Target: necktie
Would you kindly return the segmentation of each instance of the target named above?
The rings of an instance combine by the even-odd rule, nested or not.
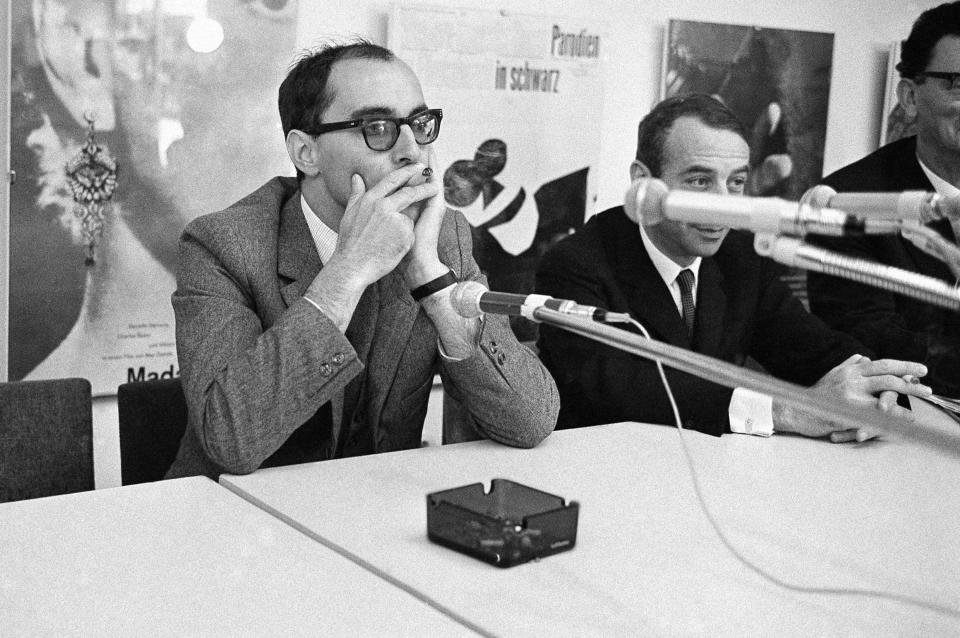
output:
[[[685,269],[678,274],[676,279],[681,291],[681,300],[684,320],[687,326],[688,334],[692,337],[694,326],[695,308],[692,290],[693,290],[694,276],[691,270]]]

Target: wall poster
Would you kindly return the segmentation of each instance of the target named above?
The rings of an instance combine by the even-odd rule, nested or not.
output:
[[[670,20],[665,45],[662,97],[694,93],[714,94],[732,109],[751,134],[751,194],[778,196],[796,200],[821,178],[825,140],[832,64],[833,34],[803,31],[675,20]]]
[[[603,103],[601,67],[604,48],[603,27],[589,20],[462,9],[396,7],[389,25],[390,47],[418,73],[428,105],[445,110],[437,147],[444,173],[445,198],[449,206],[463,212],[473,228],[475,256],[479,265],[487,274],[491,289],[509,292],[532,292],[537,261],[551,244],[582,225],[597,196],[590,169],[599,160],[600,126]],[[520,339],[533,339],[536,332],[532,323],[520,320],[511,324]]]
[[[663,97],[696,93],[712,94],[720,99],[738,116],[750,135],[751,169],[748,194],[755,196],[775,196],[798,201],[805,191],[820,181],[822,174],[832,62],[833,34],[782,29],[676,20],[670,20],[665,41],[661,93]],[[799,269],[789,269],[780,277],[803,304],[807,304],[806,273]]]
[[[916,135],[915,119],[909,118],[900,104],[897,92],[900,77],[895,67],[899,63],[901,43],[897,41],[891,45],[888,62],[882,114],[880,125],[879,147],[905,137]]]
[[[17,178],[10,195],[8,374],[10,380],[76,376],[89,378],[95,395],[110,395],[125,381],[178,376],[171,303],[179,233],[190,218],[223,208],[277,174],[291,174],[276,108],[276,91],[295,50],[296,0],[36,0],[12,3],[11,80],[11,159]]]

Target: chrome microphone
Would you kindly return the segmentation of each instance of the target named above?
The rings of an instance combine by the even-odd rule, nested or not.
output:
[[[803,236],[809,234],[836,236],[894,233],[902,226],[898,220],[860,218],[835,209],[819,207],[777,198],[734,196],[683,190],[669,190],[665,183],[656,179],[643,179],[632,184],[625,199],[625,207],[628,217],[646,225],[654,225],[666,219],[695,224],[722,226],[758,232]]]
[[[942,196],[936,193],[921,191],[883,192],[849,192],[839,193],[827,185],[821,184],[808,189],[799,201],[815,208],[828,208],[840,210],[851,215],[876,219],[899,220],[921,224],[940,219],[960,219],[960,196]]]
[[[586,317],[598,322],[609,323],[630,323],[630,314],[613,312],[597,307],[582,305],[570,300],[556,299],[548,296],[535,294],[518,294],[489,291],[482,283],[474,281],[465,281],[456,285],[450,295],[451,304],[459,315],[466,318],[474,318],[486,313],[519,316],[539,322],[535,311],[540,308],[546,308],[569,315],[576,315]]]
[[[956,311],[960,309],[960,290],[942,280],[902,269],[851,257],[806,244],[796,237],[784,237],[764,233],[755,235],[754,248],[757,253],[788,266],[835,276],[872,286]]]

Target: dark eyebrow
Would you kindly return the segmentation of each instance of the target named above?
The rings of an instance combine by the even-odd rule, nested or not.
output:
[[[685,169],[681,174],[700,173],[716,174],[716,171],[710,167],[698,165],[694,165]],[[749,172],[749,165],[745,164],[744,165],[730,172],[732,173]]]
[[[699,165],[692,165],[683,170],[683,174],[698,173],[702,173],[715,174],[716,172],[713,168],[705,166]]]
[[[381,105],[370,105],[355,110],[351,112],[351,119],[362,119],[374,117],[396,117],[396,110],[392,107]],[[422,112],[429,107],[422,103],[411,109],[407,116]]]

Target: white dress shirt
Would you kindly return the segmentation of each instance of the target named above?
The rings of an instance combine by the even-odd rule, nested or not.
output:
[[[322,264],[326,265],[336,249],[338,238],[338,232],[327,226],[312,210],[301,193],[301,207]]]

